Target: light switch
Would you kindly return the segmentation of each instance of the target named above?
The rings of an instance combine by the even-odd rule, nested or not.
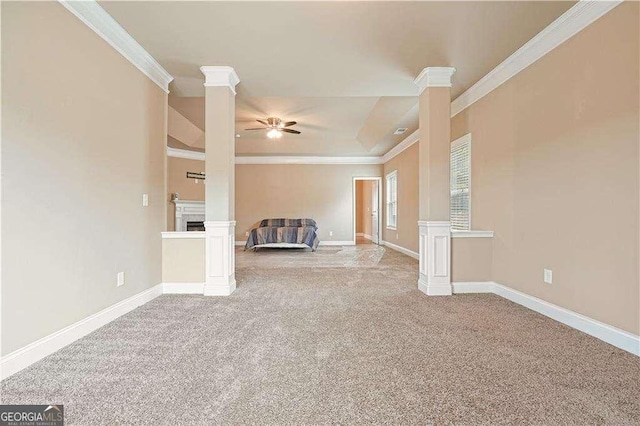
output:
[[[552,270],[546,269],[544,269],[544,282],[548,284],[552,284],[553,278],[552,274]]]
[[[142,199],[142,203],[143,207],[147,207],[149,205],[149,201],[148,194],[143,194]]]

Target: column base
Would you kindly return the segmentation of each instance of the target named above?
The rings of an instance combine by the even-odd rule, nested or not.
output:
[[[430,285],[422,279],[418,279],[418,289],[427,295],[432,296],[449,296],[453,294],[452,284],[434,284]]]
[[[236,289],[235,270],[235,221],[205,221],[205,233],[206,243],[205,247],[206,263],[206,272],[205,276],[206,280],[203,292],[205,296],[228,296]]]
[[[234,276],[229,283],[221,284],[205,284],[204,289],[204,296],[227,296],[231,294],[235,291],[236,287],[236,281]]]
[[[450,245],[451,237],[450,222],[446,221],[419,221],[419,274],[418,287],[421,291],[430,296],[444,296],[453,294],[451,282],[450,261],[451,252]]]

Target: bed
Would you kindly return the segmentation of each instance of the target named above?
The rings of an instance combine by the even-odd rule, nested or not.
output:
[[[260,223],[259,227],[251,229],[244,249],[271,248],[310,248],[315,251],[319,243],[316,222],[312,219],[293,219],[280,218],[276,219],[263,219]]]

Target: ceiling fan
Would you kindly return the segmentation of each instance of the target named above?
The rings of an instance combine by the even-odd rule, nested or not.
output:
[[[296,121],[282,122],[281,118],[274,117],[270,117],[265,120],[255,120],[267,127],[256,128],[252,128],[244,129],[249,131],[258,130],[268,130],[267,135],[270,139],[276,139],[282,137],[283,132],[295,134],[301,134],[301,132],[299,131],[287,128],[296,124]]]

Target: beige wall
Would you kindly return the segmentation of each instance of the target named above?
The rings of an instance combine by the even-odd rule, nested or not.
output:
[[[415,143],[388,162],[384,164],[382,207],[383,215],[382,232],[383,240],[416,252],[418,251],[418,150],[419,144]],[[395,170],[397,170],[398,193],[397,230],[386,229],[386,180],[384,177]]]
[[[162,282],[167,283],[201,283],[205,282],[205,240],[204,237],[200,239],[191,238],[185,239],[162,239]]]
[[[2,355],[7,354],[161,282],[161,233],[165,224],[165,118],[167,98],[163,91],[58,2],[2,2],[2,214]],[[126,285],[116,288],[116,273],[125,271]],[[149,193],[149,207],[142,207],[142,193]]]
[[[200,180],[196,183],[195,179],[190,179],[186,178],[186,172],[205,172],[205,165],[204,161],[179,158],[172,157],[168,157],[167,162],[167,192],[166,196],[167,204],[167,231],[175,231],[175,208],[174,204],[170,202],[172,194],[177,192],[181,200],[204,201],[204,183]]]
[[[353,177],[380,177],[382,170],[382,165],[236,165],[236,240],[246,240],[245,232],[257,225],[262,218],[286,217],[301,218],[307,217],[315,219],[318,225],[319,240],[352,241],[354,228],[354,202]],[[329,231],[333,231],[333,236],[329,236]]]
[[[474,229],[494,230],[492,269],[493,280],[526,293],[636,334],[640,333],[639,290],[639,126],[639,3],[629,2],[618,7],[452,119],[452,139],[472,132],[472,223]],[[543,268],[552,269],[554,282],[550,285],[543,283]]]
[[[492,252],[493,238],[452,238],[451,243],[451,270],[452,282],[483,282],[492,281]]]

